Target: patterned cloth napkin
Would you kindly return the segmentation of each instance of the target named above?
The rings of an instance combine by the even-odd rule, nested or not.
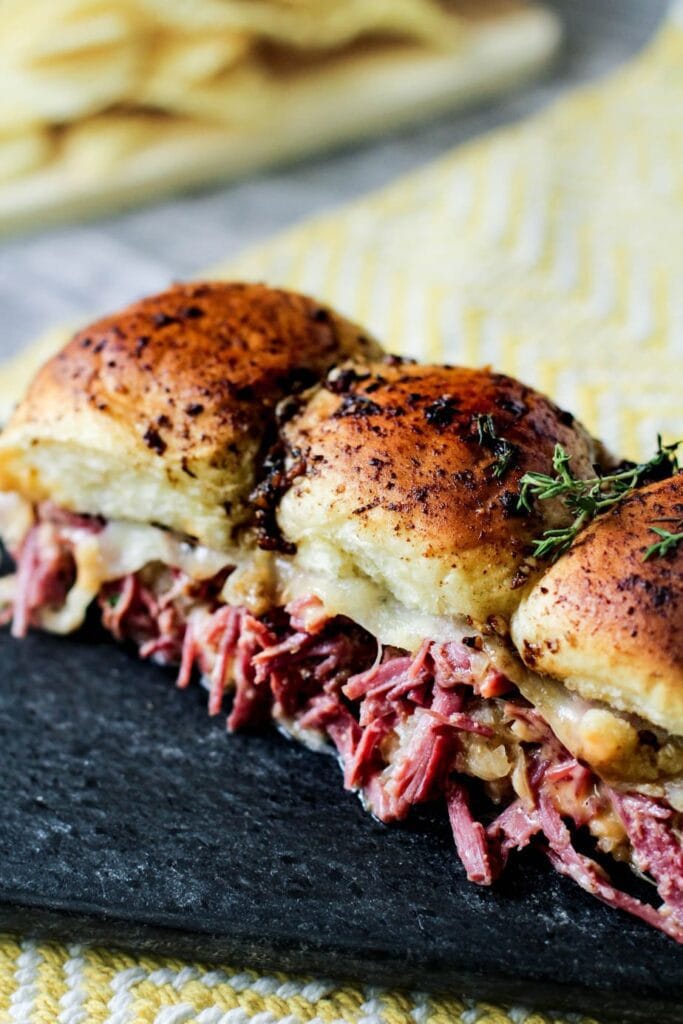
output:
[[[647,53],[608,81],[570,96],[540,116],[477,141],[379,194],[289,232],[211,274],[266,280],[315,293],[364,323],[395,350],[425,359],[492,364],[541,388],[575,412],[616,450],[635,457],[651,452],[658,431],[670,437],[683,430],[683,10],[679,6]],[[9,939],[0,942],[0,1022],[66,1024],[154,1022],[158,1024],[291,1024],[340,1021],[359,1024],[568,1024],[555,1018],[513,1009],[507,1011],[458,997],[448,999],[226,968]]]
[[[682,432],[683,349],[683,1],[645,54],[605,82],[576,92],[540,115],[466,145],[383,191],[280,236],[220,270],[220,274],[268,281],[314,293],[367,325],[389,348],[424,360],[490,364],[544,390],[579,417],[616,450],[630,457],[652,452],[657,433]]]

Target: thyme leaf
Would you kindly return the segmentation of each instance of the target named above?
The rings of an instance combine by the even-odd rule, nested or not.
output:
[[[675,550],[683,541],[683,530],[676,532],[672,532],[664,528],[655,526],[651,526],[649,530],[659,536],[660,541],[653,543],[646,551],[642,561],[647,561],[653,557],[662,557]],[[683,520],[678,520],[677,525],[683,527]]]
[[[501,479],[518,458],[518,449],[516,445],[497,435],[494,419],[491,414],[478,414],[475,418],[475,424],[477,432],[477,440],[480,446],[494,453],[494,460],[489,467],[495,479]]]
[[[554,475],[530,472],[523,475],[517,505],[518,511],[531,511],[535,502],[558,498],[573,515],[573,521],[566,527],[547,530],[534,541],[534,556],[541,559],[549,558],[556,559],[569,548],[579,533],[592,519],[608,510],[653,476],[667,476],[677,472],[679,466],[676,454],[683,441],[665,445],[658,434],[656,453],[644,463],[626,465],[604,474],[597,472],[594,477],[582,479],[574,477],[570,467],[571,457],[559,443],[555,445],[553,460]],[[670,540],[666,536],[651,548],[653,556],[667,542],[669,551],[679,540],[673,541],[673,533]]]

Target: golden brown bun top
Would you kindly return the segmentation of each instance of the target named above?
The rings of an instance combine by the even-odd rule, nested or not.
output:
[[[177,285],[165,292],[143,300],[82,330],[39,374],[23,407],[24,416],[31,418],[33,402],[42,402],[47,389],[57,389],[73,409],[86,404],[111,417],[134,421],[145,444],[155,452],[196,460],[209,453],[215,468],[233,444],[240,445],[244,436],[263,431],[265,409],[272,409],[282,396],[309,386],[350,350],[366,350],[358,330],[307,297],[255,284],[202,283]]]
[[[245,519],[245,499],[254,482],[255,460],[271,428],[274,409],[282,397],[312,384],[336,362],[351,354],[377,353],[378,347],[347,321],[305,296],[259,285],[214,282],[178,285],[159,295],[147,298],[80,331],[59,354],[43,366],[0,440],[0,489],[18,489],[32,499],[49,497],[74,510],[158,522],[193,535],[216,547],[226,543],[232,528]],[[133,490],[133,477],[157,478],[157,487]],[[50,458],[68,458],[60,475],[50,472]],[[113,501],[118,476],[123,474],[125,494]],[[86,464],[88,480],[79,473],[79,461]]]
[[[644,559],[648,548],[659,539],[651,528],[656,525],[674,533],[683,530],[683,474],[636,491],[595,521],[578,537],[572,548],[551,567],[526,597],[513,620],[513,637],[527,664],[541,673],[554,676],[587,698],[598,699],[626,711],[633,712],[674,733],[683,735],[683,545],[662,556]]]
[[[300,475],[282,499],[278,519],[284,535],[302,550],[317,548],[308,561],[320,564],[319,548],[333,544],[354,562],[353,572],[369,575],[405,604],[436,614],[464,614],[479,622],[492,614],[509,615],[519,600],[520,590],[534,570],[529,554],[532,539],[544,529],[566,521],[566,510],[548,505],[529,515],[518,514],[517,499],[521,476],[528,471],[551,472],[554,446],[559,441],[571,455],[575,474],[591,475],[597,447],[581,425],[536,391],[507,376],[484,369],[413,365],[388,358],[389,362],[350,366],[334,374],[284,430],[292,467],[301,464]],[[503,465],[506,450],[510,453],[507,468]]]

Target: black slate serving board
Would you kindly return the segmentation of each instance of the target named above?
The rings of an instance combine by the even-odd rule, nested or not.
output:
[[[224,720],[207,718],[203,691],[176,691],[170,674],[112,645],[95,631],[68,640],[35,635],[19,643],[0,630],[0,745],[4,789],[0,806],[0,928],[39,935],[99,942],[198,959],[343,977],[430,990],[452,989],[509,1002],[586,1012],[623,1021],[683,1021],[683,950],[666,937],[602,905],[553,872],[540,855],[532,852],[513,863],[503,883],[488,891],[466,883],[443,818],[424,816],[403,827],[385,827],[366,814],[353,794],[344,793],[335,759],[300,748],[274,733],[226,736]]]

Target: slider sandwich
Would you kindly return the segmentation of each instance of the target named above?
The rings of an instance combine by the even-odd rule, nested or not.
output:
[[[538,794],[529,818],[533,832],[545,832],[553,865],[606,902],[633,912],[681,941],[683,922],[683,634],[683,474],[634,490],[580,533],[570,548],[523,598],[512,619],[512,638],[529,671],[519,688],[541,718],[546,737],[534,756],[533,776]],[[599,849],[653,879],[662,902],[658,911],[613,888],[607,873],[593,861],[577,854],[559,814],[564,810],[576,825],[588,827]],[[560,765],[552,755],[559,742],[564,751]]]
[[[42,368],[0,438],[1,534],[17,568],[3,583],[4,616],[18,638],[32,626],[63,633],[78,627],[94,601],[110,633],[159,663],[177,665],[180,687],[198,678],[208,687],[211,713],[228,708],[230,729],[274,723],[310,747],[336,750],[348,786],[383,821],[402,820],[416,804],[439,800],[448,811],[458,853],[472,882],[491,884],[512,852],[533,842],[584,888],[683,941],[679,808],[681,654],[677,649],[683,552],[660,524],[683,516],[673,445],[642,466],[616,466],[582,426],[537,391],[492,370],[418,365],[382,353],[359,329],[309,299],[257,286],[215,284],[178,287],[84,330]],[[657,883],[660,907],[615,889],[600,862],[624,860]],[[583,528],[596,499],[608,511]],[[575,847],[580,832],[591,854]]]
[[[274,437],[276,405],[322,377],[341,357],[377,353],[380,348],[346,320],[309,298],[259,285],[210,283],[177,286],[84,329],[40,370],[0,438],[0,514],[4,544],[18,558],[18,575],[3,586],[13,589],[13,633],[21,637],[31,625],[62,634],[78,628],[95,596],[103,603],[105,622],[118,636],[132,615],[138,624],[134,631],[144,654],[172,662],[179,653],[185,624],[176,628],[185,611],[159,600],[174,580],[183,596],[181,604],[189,606],[192,591],[211,593],[242,559],[241,533],[250,516],[249,498],[266,450]],[[128,588],[121,601],[110,591],[126,579]]]

